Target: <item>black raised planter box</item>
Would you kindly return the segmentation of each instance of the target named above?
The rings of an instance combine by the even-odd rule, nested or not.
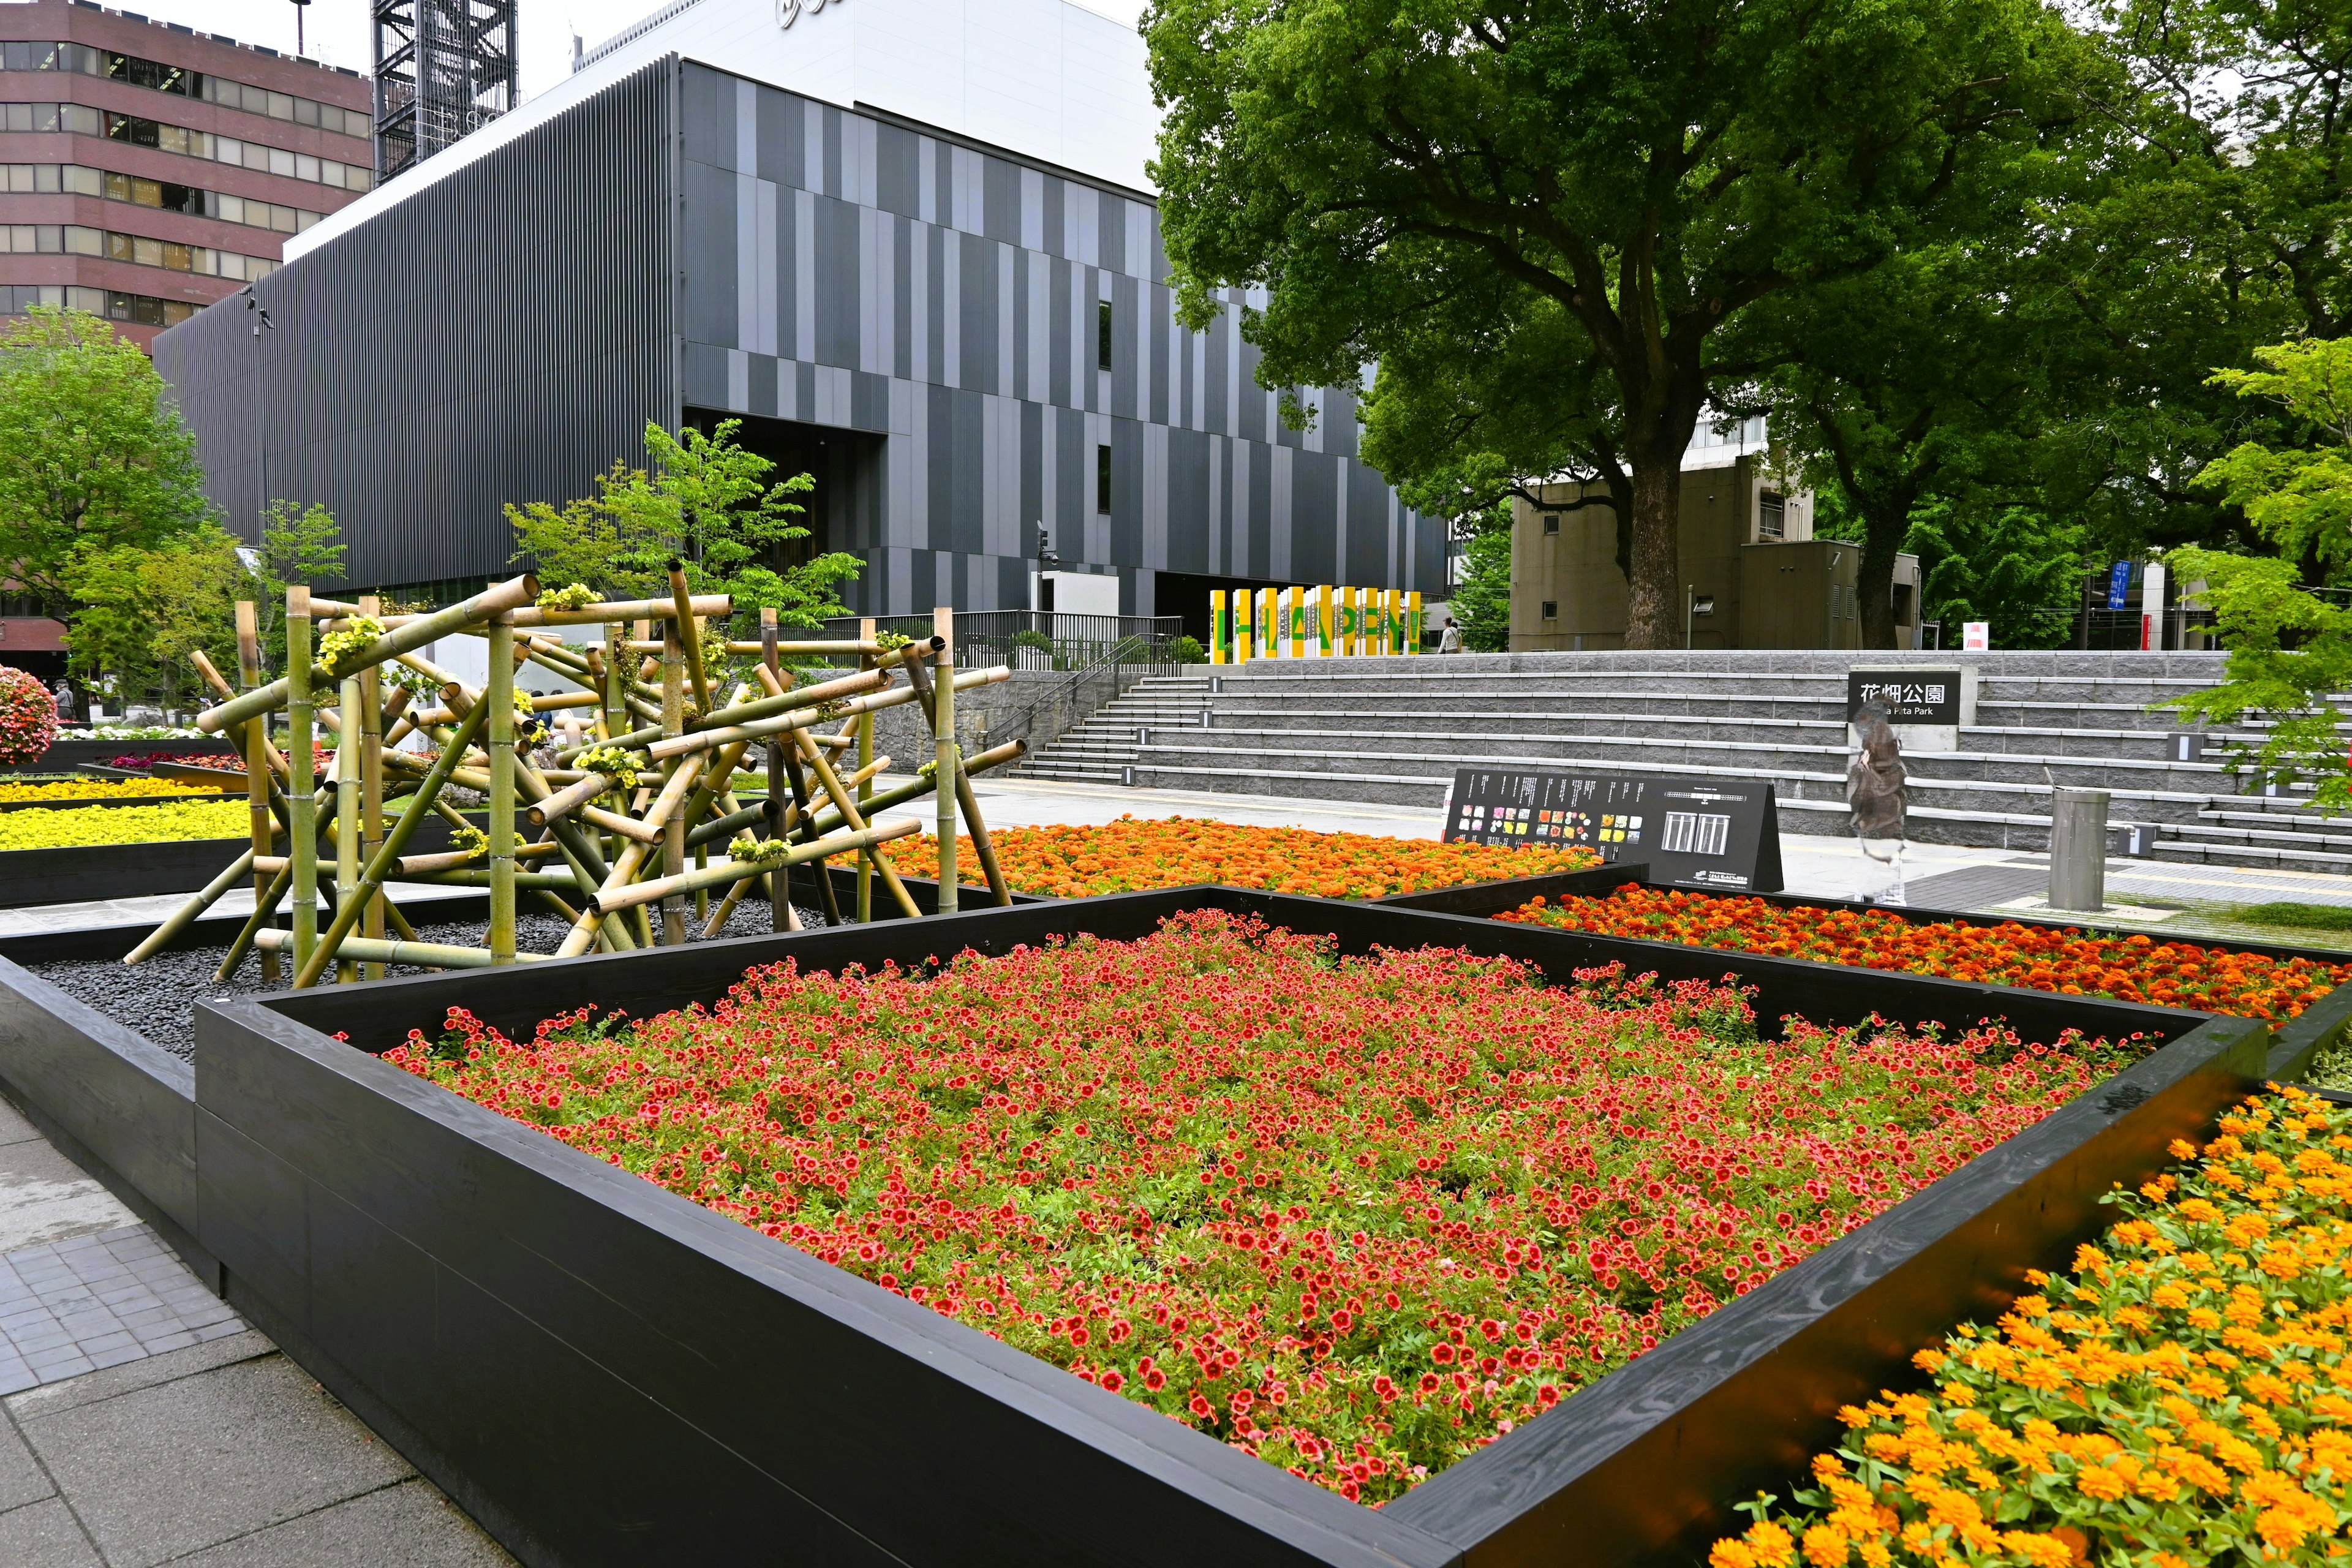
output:
[[[1998,1310],[2029,1268],[2052,1266],[2104,1222],[2099,1194],[2167,1163],[2166,1143],[2198,1132],[2260,1076],[2269,1031],[2245,1020],[1354,904],[1213,888],[1094,898],[842,931],[823,931],[199,1006],[191,1232],[223,1268],[228,1299],[531,1564],[771,1562],[976,1564],[1622,1564],[1687,1557],[1758,1485],[1781,1485],[1835,1429],[1836,1405],[1875,1390],[1957,1320]],[[370,1057],[461,1006],[509,1032],[586,1003],[638,1016],[720,996],[749,965],[793,956],[805,970],[923,962],[1082,933],[1136,938],[1176,910],[1219,907],[1334,937],[1345,951],[1441,944],[1525,958],[1554,976],[1615,961],[1676,978],[1734,975],[1756,989],[1759,1016],[1966,1024],[2004,1016],[2030,1037],[2145,1032],[2170,1042],[2114,1079],[1380,1511],[1357,1506]]]
[[[0,908],[131,898],[200,890],[249,847],[247,838],[219,838],[0,851]],[[454,847],[448,825],[438,818],[421,825],[412,843],[420,854]]]
[[[70,772],[88,763],[105,763],[116,756],[163,752],[211,755],[231,755],[235,750],[228,742],[216,738],[140,741],[73,739],[68,731],[62,733],[37,760],[0,770],[6,772]]]

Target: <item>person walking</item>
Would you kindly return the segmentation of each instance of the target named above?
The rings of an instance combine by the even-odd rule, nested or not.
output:
[[[1442,632],[1438,650],[1442,654],[1457,654],[1463,651],[1463,637],[1457,621],[1449,616]]]

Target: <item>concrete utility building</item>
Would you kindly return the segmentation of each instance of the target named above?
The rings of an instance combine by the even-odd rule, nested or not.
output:
[[[1685,458],[1677,542],[1689,647],[1696,648],[1860,648],[1859,544],[1813,537],[1814,497],[1774,474],[1767,465],[1764,420],[1749,417],[1720,432],[1702,425]],[[1617,560],[1618,521],[1602,485],[1567,483],[1540,487],[1541,503],[1514,500],[1512,541],[1511,650],[1621,649],[1628,620],[1630,587]],[[1898,554],[1893,589],[1897,647],[1920,647],[1918,560]]]
[[[1064,0],[681,0],[584,56],[574,76],[299,237],[286,268],[256,287],[275,324],[257,340],[240,310],[214,310],[163,336],[156,355],[198,437],[215,501],[247,530],[268,496],[325,502],[344,521],[354,582],[392,586],[478,580],[506,566],[511,547],[503,502],[576,496],[616,459],[642,461],[642,426],[742,417],[747,444],[817,479],[812,546],[864,557],[850,602],[866,613],[1028,607],[1041,524],[1059,559],[1055,608],[1167,614],[1204,606],[1211,587],[1321,582],[1444,593],[1444,528],[1411,511],[1359,458],[1352,400],[1322,394],[1314,430],[1284,430],[1230,311],[1199,335],[1177,327],[1148,174],[1158,124],[1135,32]]]

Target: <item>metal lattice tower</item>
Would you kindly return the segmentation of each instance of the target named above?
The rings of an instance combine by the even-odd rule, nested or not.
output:
[[[373,12],[375,66],[375,157],[379,182],[444,149],[512,107],[519,98],[515,43],[517,0],[373,0]]]

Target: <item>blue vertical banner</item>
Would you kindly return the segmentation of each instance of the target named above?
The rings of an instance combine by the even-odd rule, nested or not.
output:
[[[2117,561],[2112,567],[2108,590],[2107,607],[2111,610],[2119,611],[2127,607],[2132,565],[2129,561]]]

